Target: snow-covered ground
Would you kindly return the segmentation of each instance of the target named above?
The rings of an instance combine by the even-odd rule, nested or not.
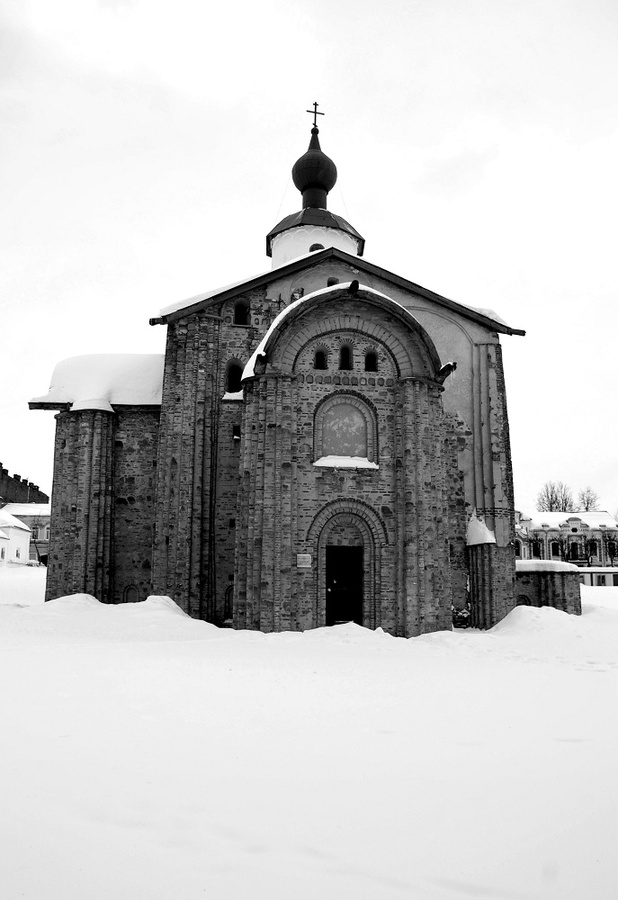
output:
[[[0,569],[0,896],[9,900],[171,900],[390,900],[465,900],[470,897],[494,900],[613,900],[618,894],[618,588],[584,588],[584,616],[577,618],[549,609],[518,608],[491,632],[442,633],[404,641],[349,625],[300,634],[233,633],[187,618],[168,600],[156,598],[140,604],[109,607],[83,595],[42,603],[44,569]]]

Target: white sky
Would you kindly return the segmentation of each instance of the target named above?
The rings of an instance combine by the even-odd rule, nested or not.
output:
[[[611,0],[387,0],[380,4],[363,0],[268,0],[222,4],[150,0],[0,0],[0,237],[3,249],[0,295],[2,374],[0,381],[0,462],[51,492],[53,414],[27,411],[29,397],[45,394],[56,360],[84,353],[163,352],[165,331],[147,324],[162,306],[267,269],[265,235],[280,218],[301,206],[288,174],[307,147],[311,120],[305,112],[316,99],[326,115],[320,122],[322,147],[338,165],[339,181],[329,198],[329,208],[345,216],[367,239],[365,258],[462,303],[492,308],[512,326],[527,329],[527,338],[503,338],[518,508],[532,510],[542,482],[552,478],[597,489],[604,509],[618,508],[618,468],[615,464],[616,253],[618,192],[618,4]]]

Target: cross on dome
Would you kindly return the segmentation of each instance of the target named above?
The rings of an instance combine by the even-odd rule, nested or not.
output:
[[[322,112],[319,112],[317,108],[319,104],[318,105],[318,101],[313,103],[314,110],[306,110],[306,112],[314,116],[313,126],[317,128],[317,115],[326,115]]]

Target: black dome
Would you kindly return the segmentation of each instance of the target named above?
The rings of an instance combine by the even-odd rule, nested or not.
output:
[[[326,196],[336,183],[337,177],[337,170],[334,162],[321,151],[318,137],[319,129],[314,126],[311,133],[312,135],[307,152],[297,160],[292,169],[292,176],[295,186],[303,195],[303,207],[326,208]]]

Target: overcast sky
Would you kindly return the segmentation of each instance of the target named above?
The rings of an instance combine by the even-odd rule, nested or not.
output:
[[[561,479],[576,489],[591,485],[612,514],[618,508],[617,419],[616,409],[618,142],[618,2],[609,0],[336,0],[209,3],[192,0],[0,0],[1,232],[3,262],[0,277],[0,462],[51,492],[54,414],[27,411],[28,399],[45,393],[57,360],[90,352],[163,352],[165,330],[147,323],[165,305],[266,270],[265,235],[279,219],[301,207],[289,170],[308,145],[311,118],[305,112],[316,99],[326,114],[320,121],[322,149],[338,164],[339,182],[329,197],[329,208],[347,218],[366,238],[365,258],[461,303],[493,309],[513,327],[526,329],[527,337],[503,337],[517,508],[533,510],[537,492],[547,479]]]

